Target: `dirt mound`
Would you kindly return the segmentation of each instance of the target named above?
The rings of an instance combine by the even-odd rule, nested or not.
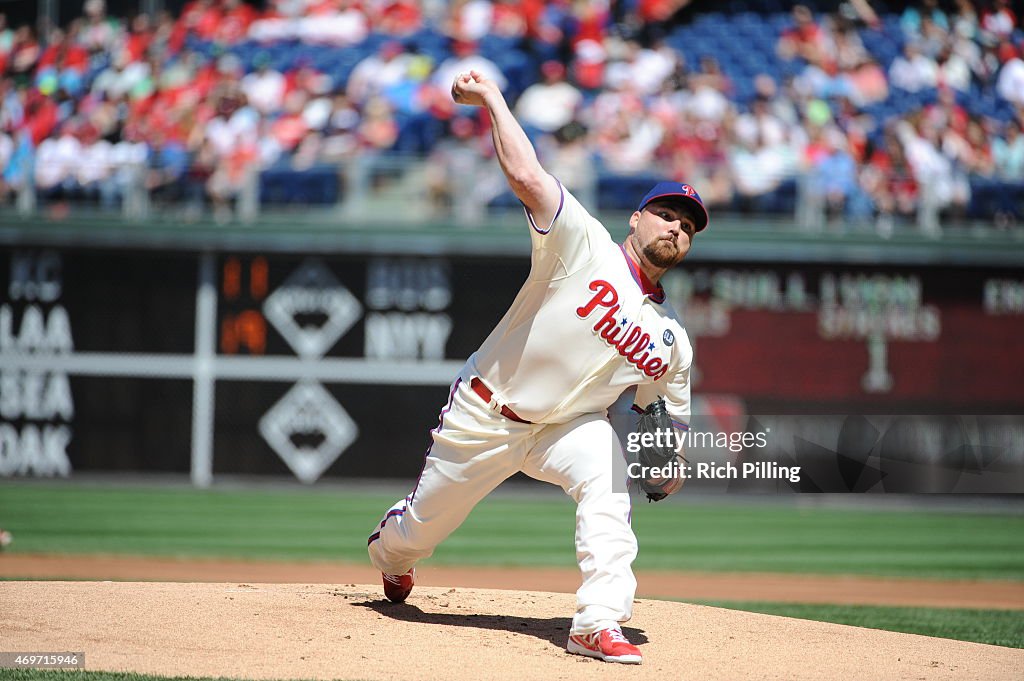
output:
[[[509,681],[693,677],[705,679],[1010,679],[1024,676],[1024,651],[998,647],[653,600],[638,600],[626,633],[644,651],[645,661],[641,667],[614,665],[567,654],[563,650],[576,600],[570,594],[417,587],[407,604],[395,605],[382,600],[380,586],[275,584],[87,582],[10,582],[0,584],[0,625],[6,650],[41,651],[84,651],[87,669],[178,675],[290,679],[439,680],[492,680]]]
[[[803,603],[1009,609],[1024,610],[1024,583],[1007,581],[942,580],[859,576],[752,573],[671,572],[637,570],[638,594],[645,598],[691,600],[758,600]],[[281,583],[376,583],[380,574],[367,563],[254,561],[199,558],[195,559],[114,555],[56,555],[6,554],[0,561],[0,578],[27,579]],[[577,568],[452,567],[427,564],[418,567],[422,585],[448,584],[474,588],[573,593],[579,588],[580,574]]]

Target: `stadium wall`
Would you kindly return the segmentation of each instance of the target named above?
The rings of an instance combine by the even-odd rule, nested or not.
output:
[[[0,228],[0,476],[68,476],[77,471],[163,471],[189,474],[201,486],[224,474],[293,475],[310,484],[322,477],[415,477],[455,373],[504,312],[529,272],[528,241],[519,228],[404,230],[400,225],[345,228],[267,223],[254,226],[88,224],[71,220],[54,223],[11,223]],[[883,242],[869,236],[800,233],[716,223],[717,232],[702,236],[687,264],[664,279],[670,301],[681,311],[695,349],[695,411],[708,430],[723,432],[747,429],[753,415],[783,431],[797,421],[848,434],[852,414],[885,418],[882,428],[919,464],[953,466],[958,475],[900,491],[951,491],[963,488],[965,470],[1001,474],[974,491],[1023,491],[1024,356],[1017,341],[1024,333],[1024,281],[1019,252],[999,238],[973,239],[968,235]],[[704,452],[706,459],[756,460],[747,452]],[[724,480],[719,488],[744,488]]]

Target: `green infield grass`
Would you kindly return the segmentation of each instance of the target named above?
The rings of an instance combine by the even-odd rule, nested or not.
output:
[[[395,498],[351,489],[227,489],[199,490],[183,487],[1,483],[0,488],[0,525],[15,535],[9,551],[21,553],[93,553],[270,560],[311,560],[366,561],[366,536]],[[633,524],[641,546],[636,568],[711,571],[880,575],[935,578],[1024,580],[1024,516],[968,513],[799,508],[787,505],[730,504],[725,500],[719,504],[678,502],[634,505]],[[430,559],[438,564],[462,565],[574,567],[574,507],[570,499],[557,496],[503,494],[485,499]]]
[[[692,601],[704,605],[811,620],[982,643],[1024,649],[1024,611],[1002,610],[827,605],[736,601]]]

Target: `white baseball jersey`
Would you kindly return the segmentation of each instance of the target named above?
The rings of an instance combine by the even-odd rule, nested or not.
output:
[[[504,480],[518,472],[559,486],[577,502],[575,550],[582,576],[570,634],[590,634],[615,626],[631,618],[636,582],[630,566],[638,551],[631,525],[629,495],[616,491],[615,461],[622,460],[622,447],[605,411],[628,389],[636,388],[635,403],[644,406],[662,395],[673,418],[684,428],[690,416],[689,368],[693,357],[690,343],[674,311],[664,302],[664,290],[651,284],[604,228],[561,186],[562,202],[550,226],[541,230],[529,214],[533,245],[531,275],[503,319],[463,369],[452,388],[413,493],[393,504],[367,538],[370,561],[386,575],[403,575],[454,531],[477,503]],[[489,402],[473,385],[478,377],[492,394]],[[507,417],[502,407],[514,410],[517,420]]]
[[[665,398],[668,412],[681,428],[689,424],[691,345],[674,309],[666,302],[663,288],[654,286],[607,231],[560,183],[562,202],[549,228],[540,228],[528,212],[533,247],[531,274],[502,320],[468,362],[466,373],[479,376],[492,391],[496,402],[507,406],[523,419],[536,423],[563,423],[583,414],[604,412],[628,387],[638,386],[635,402],[642,408],[660,396]]]

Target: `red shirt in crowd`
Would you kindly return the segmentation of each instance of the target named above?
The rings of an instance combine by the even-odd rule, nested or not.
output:
[[[396,0],[386,4],[380,11],[376,20],[376,28],[382,32],[393,35],[404,35],[412,33],[422,28],[422,15],[419,3],[411,0]]]
[[[66,69],[75,70],[83,73],[87,70],[89,57],[87,50],[78,44],[68,44],[67,41],[49,46],[42,54],[37,65],[38,70],[50,67],[58,69]]]
[[[177,23],[184,27],[185,31],[191,33],[204,40],[212,40],[215,34],[221,17],[220,8],[210,0],[194,0],[185,5]]]

